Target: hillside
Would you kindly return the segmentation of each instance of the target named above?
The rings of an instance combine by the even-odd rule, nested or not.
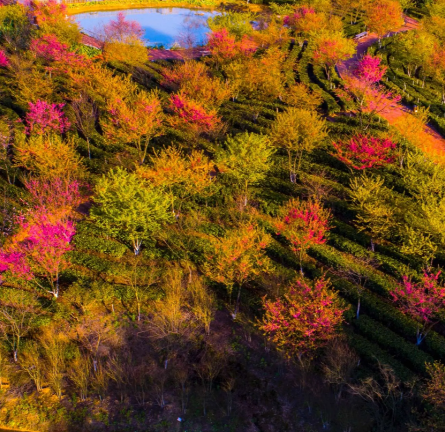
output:
[[[183,47],[177,50],[147,49],[140,24],[119,14],[88,38],[67,11],[88,9],[88,4],[64,5],[52,0],[24,6],[19,4],[0,7],[0,186],[2,190],[0,264],[0,426],[37,431],[185,431],[191,432],[376,431],[444,431],[445,423],[445,280],[441,270],[445,263],[445,48],[445,1],[380,0],[376,1],[318,0],[261,4],[230,3],[218,5],[219,14],[210,19],[206,46],[194,46],[192,35],[182,35]]]

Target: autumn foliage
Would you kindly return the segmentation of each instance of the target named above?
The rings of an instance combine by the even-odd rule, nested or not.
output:
[[[243,35],[240,40],[236,40],[236,37],[231,35],[225,28],[215,31],[209,34],[208,39],[208,46],[213,58],[218,62],[222,63],[228,60],[232,60],[237,57],[242,56],[248,56],[253,54],[257,48],[256,44],[246,35]]]
[[[64,104],[50,104],[44,101],[39,100],[35,103],[29,102],[29,111],[26,117],[26,129],[28,134],[46,135],[53,132],[62,134],[70,128],[71,124],[62,111]]]
[[[394,162],[396,154],[395,151],[397,146],[393,141],[388,138],[381,138],[363,135],[359,134],[346,141],[333,142],[333,145],[336,151],[335,156],[347,165],[356,170],[363,170],[369,168],[377,168]]]
[[[260,328],[276,346],[279,350],[283,351],[288,358],[292,359],[296,357],[301,361],[303,356],[313,356],[316,350],[325,344],[336,335],[339,326],[343,321],[342,313],[346,310],[342,306],[336,293],[330,290],[330,282],[323,277],[310,283],[304,279],[297,279],[284,296],[274,301],[265,299],[263,305],[265,312]]]
[[[187,131],[189,131],[196,135],[203,133],[209,134],[218,131],[222,125],[221,120],[218,116],[215,110],[210,109],[206,109],[203,105],[188,98],[186,95],[179,93],[180,94],[175,94],[170,97],[170,108],[177,119],[172,119],[173,124],[177,123]]]
[[[445,287],[439,282],[440,271],[435,274],[426,270],[420,282],[414,282],[407,276],[403,276],[403,282],[395,289],[391,293],[393,301],[397,303],[403,312],[409,315],[419,322],[419,328],[417,332],[417,345],[421,343],[435,322],[445,310]]]
[[[299,259],[300,267],[302,272],[302,260],[306,251],[312,246],[326,243],[326,235],[329,229],[330,212],[324,208],[320,202],[315,200],[303,201],[296,199],[292,199],[281,210],[282,218],[275,223],[275,228],[278,234],[283,236],[291,243],[291,250],[296,254]]]

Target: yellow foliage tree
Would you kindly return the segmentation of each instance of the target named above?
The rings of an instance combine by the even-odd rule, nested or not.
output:
[[[144,179],[149,181],[155,185],[166,188],[169,192],[172,198],[172,210],[175,214],[180,208],[182,202],[188,198],[195,195],[206,195],[211,193],[211,187],[213,183],[213,179],[211,174],[214,169],[213,164],[203,152],[195,150],[187,155],[177,147],[171,146],[154,155],[150,158],[151,166],[141,166],[137,168],[137,175]],[[175,201],[178,201],[179,208],[175,208]]]
[[[164,85],[175,91],[180,91],[188,97],[200,103],[213,108],[217,108],[226,100],[228,100],[232,92],[228,82],[224,82],[217,78],[211,76],[209,68],[204,63],[190,60],[183,63],[177,63],[172,69],[164,70],[164,78],[163,85]]]
[[[206,257],[203,271],[209,278],[226,286],[230,297],[234,287],[238,285],[238,293],[233,317],[236,318],[239,307],[241,288],[247,282],[255,279],[263,273],[270,271],[271,267],[270,261],[266,255],[265,250],[271,241],[271,237],[262,230],[253,224],[249,223],[244,223],[240,226],[227,232],[226,236],[220,238],[210,237],[210,250]]]
[[[49,135],[51,136],[40,135],[27,137],[20,133],[16,138],[14,146],[16,153],[15,155],[16,165],[29,170],[32,174],[49,180],[58,178],[64,180],[84,178],[84,169],[81,158],[75,150],[76,145],[73,138],[63,140],[59,135]]]

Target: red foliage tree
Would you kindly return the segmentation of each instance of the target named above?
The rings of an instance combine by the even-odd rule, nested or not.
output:
[[[237,42],[236,37],[230,34],[227,29],[223,28],[209,34],[208,39],[208,47],[213,57],[220,62],[227,60],[231,60],[241,55],[249,55],[254,53],[257,49],[257,45],[245,35]]]
[[[32,40],[30,46],[30,50],[38,57],[48,62],[53,61],[63,63],[64,66],[87,66],[88,60],[85,56],[74,53],[69,50],[68,45],[61,43],[55,35],[43,35],[42,37]]]
[[[179,119],[185,128],[198,135],[202,133],[213,133],[221,128],[221,120],[217,115],[216,110],[207,110],[200,104],[186,97],[182,92],[178,94],[175,94],[170,97],[170,107],[173,112]]]
[[[263,305],[265,312],[260,328],[276,345],[279,350],[283,350],[288,358],[296,356],[301,362],[303,355],[313,355],[314,351],[325,344],[335,336],[337,328],[343,321],[343,313],[345,309],[341,305],[336,293],[330,290],[330,284],[328,280],[321,278],[310,284],[304,279],[297,280],[284,296],[274,301],[264,299]]]
[[[419,324],[416,341],[417,345],[421,343],[434,325],[436,320],[445,312],[445,287],[439,283],[439,279],[440,271],[435,274],[425,271],[420,283],[413,283],[407,276],[403,276],[403,281],[390,293],[394,302],[398,305],[403,312],[409,315],[416,320]]]
[[[326,242],[325,236],[329,228],[330,212],[323,208],[322,204],[317,200],[301,201],[297,199],[293,199],[282,209],[283,218],[275,224],[277,230],[277,234],[281,234],[291,242],[291,249],[297,256],[299,260],[301,274],[303,274],[302,263],[303,257],[307,250],[312,246],[322,244]]]
[[[67,131],[71,125],[62,110],[65,104],[50,104],[44,101],[39,100],[35,103],[29,103],[29,111],[26,116],[26,130],[28,134],[44,135],[53,132],[59,133],[61,134]]]
[[[363,170],[367,168],[374,168],[386,165],[394,162],[395,156],[396,144],[387,138],[379,138],[358,134],[349,140],[334,142],[333,145],[336,151],[334,155],[340,160],[349,166],[357,170]]]

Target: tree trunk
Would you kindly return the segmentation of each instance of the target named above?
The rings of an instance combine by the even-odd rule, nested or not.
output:
[[[238,291],[237,298],[235,306],[234,314],[232,315],[234,320],[235,319],[236,319],[239,308],[240,299],[241,289],[241,285],[240,283]]]
[[[372,238],[371,239],[371,251],[374,252],[375,252],[375,244]]]
[[[359,296],[358,300],[356,313],[356,317],[357,321],[359,319],[360,311],[361,302],[361,298]]]

